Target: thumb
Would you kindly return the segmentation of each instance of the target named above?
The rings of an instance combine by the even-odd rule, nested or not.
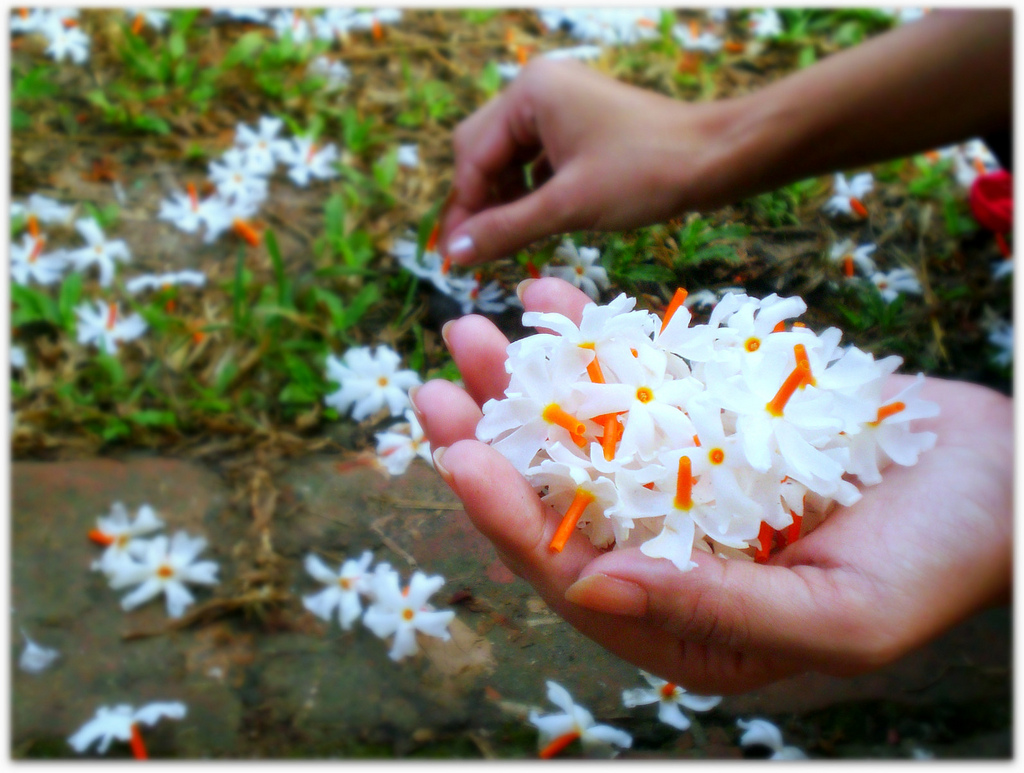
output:
[[[874,608],[878,601],[865,580],[840,568],[760,564],[734,559],[726,560],[695,549],[692,558],[698,566],[682,573],[670,561],[647,557],[636,548],[608,552],[588,564],[564,596],[568,601],[591,609],[642,618],[684,641],[719,646],[738,652],[798,658],[829,673],[849,675],[889,662],[888,632],[875,623]],[[646,603],[637,603],[638,593],[624,603],[623,582],[632,584],[646,593]]]
[[[445,252],[457,265],[470,265],[507,256],[541,238],[574,229],[580,221],[579,195],[571,175],[566,170],[562,170],[543,185],[525,196],[509,203],[484,209],[461,222],[448,237]]]

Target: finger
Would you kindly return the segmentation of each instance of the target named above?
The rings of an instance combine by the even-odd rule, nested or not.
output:
[[[521,285],[520,298],[526,311],[561,313],[579,326],[582,317],[583,309],[594,302],[583,291],[564,280],[554,277],[546,277],[533,280],[525,280]]]
[[[786,658],[804,658],[806,666],[820,665],[834,672],[849,654],[851,642],[863,641],[865,633],[856,622],[865,618],[863,610],[875,601],[859,580],[843,570],[808,566],[788,567],[722,559],[696,550],[692,556],[698,567],[682,573],[668,560],[652,559],[635,548],[613,551],[599,557],[582,571],[581,577],[600,576],[636,584],[647,592],[647,605],[637,616],[683,640],[740,652],[763,652]],[[570,590],[570,600],[590,607],[601,602],[603,579],[583,583],[582,592]],[[626,613],[638,614],[637,606]]]
[[[572,172],[567,167],[534,191],[512,202],[487,208],[470,216],[453,229],[446,243],[447,253],[457,265],[470,265],[504,257],[545,236],[586,226],[586,221],[582,214],[580,197],[583,189]]]
[[[481,417],[480,407],[463,389],[441,378],[427,382],[410,393],[414,408],[433,449],[444,446],[449,446],[460,440],[475,437],[476,427]]]
[[[445,324],[442,330],[442,336],[464,380],[468,394],[481,406],[489,399],[501,399],[510,379],[505,369],[509,341],[490,320],[478,315],[468,315]]]
[[[629,619],[603,610],[595,611],[567,601],[564,593],[599,553],[581,532],[573,535],[561,553],[553,553],[548,546],[562,516],[542,502],[529,484],[498,451],[476,441],[462,441],[442,450],[435,458],[438,468],[465,505],[465,510],[475,527],[493,543],[501,559],[512,571],[529,582],[550,607],[580,631],[614,653],[644,668],[696,691],[712,694],[744,691],[800,670],[801,666],[774,660],[748,656],[699,642],[680,642],[674,633],[650,621]]]

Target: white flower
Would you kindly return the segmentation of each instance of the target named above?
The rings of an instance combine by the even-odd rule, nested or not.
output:
[[[854,176],[849,182],[842,173],[836,173],[834,177],[834,195],[822,206],[825,212],[833,215],[842,214],[863,217],[867,216],[867,211],[862,201],[863,197],[873,189],[873,177],[870,171]]]
[[[28,673],[39,673],[47,669],[60,654],[57,650],[43,647],[32,640],[22,627],[21,632],[25,640],[25,647],[19,658],[19,668]]]
[[[449,289],[448,295],[461,305],[461,311],[463,315],[472,313],[474,309],[487,313],[502,313],[508,306],[505,295],[495,280],[481,288],[478,278],[471,277],[465,279],[449,278],[447,282]]]
[[[711,54],[717,53],[724,45],[723,39],[706,30],[696,37],[689,25],[676,24],[672,30],[673,35],[679,44],[687,51],[701,51]]]
[[[575,739],[579,738],[586,753],[603,756],[614,756],[613,746],[628,748],[632,745],[632,737],[626,732],[608,725],[596,724],[591,713],[573,702],[569,693],[561,686],[550,680],[546,682],[548,700],[562,710],[561,714],[540,715],[534,710],[530,711],[529,722],[539,729],[540,757],[545,758],[552,757]]]
[[[1013,326],[1011,322],[999,321],[992,325],[988,337],[988,342],[995,347],[997,351],[992,360],[994,364],[1009,368],[1013,361]]]
[[[830,253],[830,259],[835,262],[842,263],[845,275],[849,277],[853,277],[853,269],[855,265],[863,273],[869,275],[876,272],[876,266],[870,256],[876,249],[876,244],[864,244],[854,248],[853,240],[845,239],[831,246]]]
[[[79,753],[83,753],[94,743],[99,741],[98,751],[105,754],[112,740],[126,741],[133,740],[133,749],[137,744],[141,747],[141,740],[136,725],[140,723],[150,726],[154,725],[163,718],[181,719],[187,714],[186,706],[179,702],[161,702],[148,704],[136,710],[126,704],[120,704],[111,708],[100,706],[94,718],[90,720],[68,739],[69,744]],[[146,751],[142,748],[143,756]]]
[[[555,276],[569,282],[579,288],[595,301],[599,299],[601,289],[608,289],[610,285],[606,270],[599,264],[600,252],[595,248],[579,248],[567,237],[555,251],[554,256],[568,262],[567,266],[559,266],[545,265],[542,271],[543,276]]]
[[[122,318],[117,303],[107,303],[97,300],[91,304],[87,301],[73,309],[78,320],[77,331],[77,341],[82,344],[92,343],[109,354],[116,354],[118,342],[133,340],[141,336],[148,326],[139,314],[135,314]]]
[[[418,144],[404,144],[399,146],[397,156],[397,163],[401,166],[412,168],[417,168],[419,164]]]
[[[47,240],[41,236],[34,238],[29,234],[24,234],[20,245],[12,243],[10,252],[11,264],[11,273],[14,281],[21,285],[27,285],[33,282],[44,285],[52,284],[60,280],[67,263],[64,250],[46,254],[42,252]]]
[[[225,199],[259,204],[267,197],[268,184],[261,167],[257,167],[247,153],[236,147],[224,153],[220,162],[210,162],[209,167],[209,178],[216,186],[217,190]]]
[[[301,44],[309,40],[312,33],[309,21],[304,14],[300,14],[294,10],[280,10],[272,15],[269,20],[269,24],[277,33],[279,38],[289,34],[294,43]]]
[[[347,85],[351,78],[351,71],[341,60],[332,60],[325,56],[321,55],[310,62],[307,69],[308,74],[322,77],[326,79],[325,89],[329,91],[337,90]]]
[[[891,303],[902,293],[907,293],[919,295],[922,293],[922,287],[916,275],[911,269],[903,268],[896,268],[886,272],[876,272],[870,276],[870,280],[878,290],[881,296],[887,303]]]
[[[109,576],[120,565],[125,562],[131,562],[132,556],[145,541],[136,538],[163,528],[164,524],[149,504],[143,504],[139,509],[134,522],[129,522],[128,512],[122,502],[115,502],[112,506],[110,516],[100,516],[97,520],[97,528],[91,531],[88,536],[93,541],[107,548],[101,557],[93,563],[91,569],[103,572]]]
[[[68,252],[66,257],[74,263],[77,270],[83,270],[93,264],[98,266],[100,274],[99,280],[102,287],[110,286],[114,275],[115,261],[127,262],[132,258],[127,245],[123,240],[108,240],[94,218],[84,218],[76,221],[75,228],[86,241],[87,246]]]
[[[418,374],[410,370],[397,370],[401,360],[398,354],[385,345],[379,345],[371,352],[370,347],[358,347],[348,350],[340,361],[332,355],[327,356],[327,379],[341,383],[339,390],[325,397],[325,403],[343,414],[352,408],[352,418],[361,421],[371,416],[387,405],[392,416],[397,416],[410,406],[408,390],[421,383]]]
[[[128,292],[134,294],[146,289],[164,289],[182,284],[186,284],[198,287],[204,286],[206,282],[206,275],[200,271],[188,270],[183,270],[179,272],[171,272],[158,275],[154,274],[141,275],[126,281],[125,287]]]
[[[367,571],[373,557],[371,551],[366,551],[357,559],[346,559],[337,572],[331,571],[320,558],[312,554],[307,555],[304,562],[306,570],[313,578],[327,586],[317,594],[302,597],[302,601],[305,608],[322,619],[330,621],[334,608],[338,607],[338,616],[341,627],[346,630],[351,629],[353,622],[362,614],[362,608],[359,598],[360,593],[368,593],[370,575]]]
[[[329,144],[321,146],[315,145],[311,137],[296,137],[291,140],[290,146],[281,154],[281,162],[291,165],[287,175],[298,185],[304,187],[308,185],[311,178],[322,179],[329,179],[339,176],[335,164],[339,155],[335,144]]]
[[[420,571],[415,571],[405,589],[400,589],[397,574],[389,573],[377,578],[373,588],[374,602],[365,612],[363,622],[379,637],[395,636],[389,656],[392,660],[398,661],[417,652],[416,632],[421,632],[447,641],[450,637],[447,627],[455,616],[454,610],[434,611],[427,599],[445,583],[441,576],[428,577]]]
[[[27,358],[24,348],[20,346],[12,344],[10,348],[10,364],[13,369],[22,369],[26,367],[27,363]]]
[[[235,146],[244,151],[246,166],[257,174],[272,174],[278,161],[289,153],[289,141],[277,137],[284,123],[282,119],[262,115],[258,122],[258,127],[255,131],[246,125],[239,122],[236,128]]]
[[[133,585],[139,586],[121,600],[122,609],[131,610],[164,592],[168,615],[173,618],[181,617],[186,607],[193,603],[194,599],[184,583],[211,585],[217,584],[218,565],[211,561],[194,562],[196,558],[208,543],[203,537],[190,538],[186,532],[178,532],[170,540],[165,536],[159,536],[150,540],[139,550],[138,563],[120,563],[109,577],[111,588],[118,589]]]
[[[695,711],[707,711],[718,705],[722,700],[721,696],[703,696],[689,693],[683,688],[641,670],[641,675],[650,686],[650,689],[638,688],[623,691],[622,697],[624,706],[628,708],[655,703],[659,704],[658,719],[682,731],[688,730],[691,722],[681,711],[680,706]]]
[[[710,308],[715,306],[718,302],[718,295],[712,290],[705,288],[689,293],[684,301],[684,305],[688,308],[694,307],[699,308]]]
[[[266,24],[268,17],[268,11],[261,8],[249,8],[231,7],[229,8],[218,8],[213,10],[214,15],[222,15],[238,21],[246,21],[259,24]]]
[[[434,250],[424,250],[420,260],[417,260],[417,243],[409,239],[397,239],[392,243],[391,253],[398,261],[401,266],[419,278],[429,281],[441,292],[449,296],[453,296],[461,290],[466,280],[451,275],[451,263]]]
[[[46,224],[60,224],[67,223],[71,217],[74,210],[74,205],[63,205],[53,199],[37,194],[31,194],[25,203],[12,202],[10,206],[11,217],[22,216],[29,218],[34,217],[39,221]]]
[[[768,747],[773,752],[769,759],[778,760],[801,760],[807,758],[805,753],[796,747],[784,745],[781,732],[778,727],[765,719],[755,718],[748,721],[737,719],[737,726],[744,732],[739,741],[740,746],[760,745]]]
[[[60,62],[69,57],[75,64],[82,64],[88,60],[90,39],[83,31],[76,26],[69,27],[64,24],[62,19],[52,14],[44,23],[40,31],[45,35],[49,42],[46,52],[56,61]]]
[[[752,13],[751,14],[748,21],[752,34],[758,37],[773,37],[782,34],[783,30],[780,16],[776,10],[772,9],[763,9]]]
[[[351,28],[370,30],[379,25],[390,24],[394,24],[401,20],[402,10],[395,8],[381,8],[372,10],[358,11],[353,14],[351,18]]]
[[[542,54],[543,57],[556,60],[565,59],[574,59],[584,61],[596,59],[600,57],[602,53],[602,49],[598,46],[590,45],[585,45],[566,48],[549,50]]]
[[[418,456],[433,467],[430,445],[419,422],[411,409],[407,409],[404,413],[406,421],[392,426],[386,431],[375,434],[378,463],[391,475],[402,475],[414,458]]]

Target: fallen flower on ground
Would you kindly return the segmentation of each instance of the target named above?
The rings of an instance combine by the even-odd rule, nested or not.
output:
[[[163,274],[150,274],[137,276],[125,282],[125,289],[130,293],[134,294],[147,289],[157,290],[185,284],[200,287],[204,286],[206,282],[206,275],[200,271],[188,270],[183,270],[179,272],[171,272]]]
[[[313,595],[302,597],[303,606],[315,615],[326,621],[330,621],[335,607],[337,607],[339,623],[343,629],[349,630],[362,613],[362,606],[358,596],[369,591],[370,574],[368,570],[373,558],[371,551],[366,551],[357,559],[348,559],[344,561],[337,572],[331,571],[318,556],[311,554],[307,555],[304,562],[307,573],[328,587]]]
[[[655,703],[659,703],[658,716],[659,720],[682,731],[687,730],[692,722],[682,713],[681,707],[700,712],[707,711],[718,705],[722,701],[722,696],[703,696],[689,693],[684,688],[641,670],[640,674],[649,685],[649,689],[639,688],[622,691],[623,705],[628,708]]]
[[[781,731],[778,727],[765,719],[755,718],[748,721],[737,719],[737,726],[744,731],[739,741],[740,746],[751,746],[755,745],[764,746],[770,749],[772,753],[768,759],[777,760],[800,760],[807,759],[806,754],[797,747],[784,745]]]
[[[43,285],[54,284],[60,280],[67,265],[66,253],[62,250],[47,254],[43,252],[46,242],[44,236],[34,237],[29,234],[23,234],[21,244],[11,244],[10,253],[12,279],[19,285],[27,285],[33,282]]]
[[[218,565],[211,561],[194,562],[198,555],[207,546],[207,541],[201,537],[192,538],[186,532],[178,532],[169,540],[165,535],[148,540],[133,563],[121,562],[109,576],[111,588],[119,589],[132,585],[139,586],[122,599],[121,606],[127,611],[135,608],[162,593],[166,595],[166,607],[169,616],[173,618],[181,617],[186,607],[194,602],[194,598],[184,583],[214,585],[218,583],[217,577]]]
[[[291,140],[290,146],[282,152],[281,161],[291,167],[287,174],[299,187],[306,187],[312,178],[323,180],[334,178],[339,174],[335,166],[338,159],[338,152],[335,144],[317,145],[311,137],[296,137]]]
[[[141,536],[163,528],[164,524],[150,505],[144,503],[138,510],[134,521],[130,523],[127,508],[120,502],[114,502],[109,516],[98,516],[97,527],[89,532],[89,538],[94,542],[106,548],[100,558],[94,561],[91,568],[103,572],[109,576],[123,563],[132,561],[132,552],[137,550],[144,542],[136,539]]]
[[[256,173],[269,175],[273,173],[278,162],[289,153],[289,140],[277,137],[284,124],[282,119],[266,116],[261,116],[255,130],[240,122],[236,127],[235,146],[244,152],[247,167]]]
[[[387,405],[392,416],[400,416],[409,405],[408,390],[421,383],[418,374],[410,370],[398,370],[401,360],[398,354],[385,345],[378,345],[372,350],[368,347],[356,347],[348,350],[340,360],[333,355],[328,355],[326,363],[328,380],[340,382],[340,388],[325,397],[325,403],[343,414],[351,410],[353,420],[361,421],[373,415]]]
[[[91,303],[87,301],[74,308],[77,321],[77,341],[82,344],[92,344],[109,354],[116,354],[119,342],[133,340],[141,336],[147,328],[147,324],[139,314],[122,317],[117,304],[113,302],[107,303],[98,300]]]
[[[534,709],[529,712],[529,722],[539,730],[539,756],[545,760],[557,755],[576,739],[580,740],[586,754],[595,756],[610,757],[616,753],[613,747],[628,748],[632,745],[632,737],[624,731],[608,725],[597,724],[589,711],[573,702],[567,690],[550,679],[546,682],[548,700],[562,710],[561,714],[540,715]]]
[[[870,280],[878,290],[882,298],[889,304],[903,293],[919,295],[923,292],[919,279],[913,270],[906,268],[896,268],[886,272],[876,272],[870,276]]]
[[[597,248],[583,247],[579,248],[567,237],[554,252],[554,257],[565,261],[569,265],[557,266],[549,263],[544,266],[541,272],[543,276],[554,276],[562,279],[581,289],[593,300],[599,300],[601,290],[606,290],[611,286],[606,270],[599,264],[600,252]]]
[[[417,168],[419,164],[418,144],[404,144],[399,146],[397,154],[397,163],[401,166],[409,168]]]
[[[419,422],[411,408],[403,412],[407,421],[390,426],[387,430],[375,434],[377,458],[378,463],[391,475],[401,475],[407,470],[410,463],[418,456],[433,468],[430,445]]]
[[[60,654],[56,649],[43,647],[32,640],[22,627],[21,632],[25,640],[25,646],[19,658],[19,668],[23,671],[34,674],[40,673],[48,668]]]
[[[869,171],[857,175],[848,181],[843,173],[836,173],[834,177],[834,192],[832,196],[822,207],[825,212],[834,215],[842,214],[849,215],[854,215],[859,218],[867,217],[868,212],[862,200],[864,196],[873,189],[873,176]]]
[[[113,279],[116,262],[127,263],[131,258],[131,254],[126,243],[122,240],[108,240],[96,220],[92,218],[85,218],[76,221],[75,228],[86,241],[87,246],[67,252],[67,258],[74,263],[77,270],[83,270],[94,264],[99,268],[99,280],[102,287],[108,287]]]
[[[870,256],[876,249],[876,245],[868,243],[855,247],[853,241],[848,238],[834,244],[830,250],[830,258],[833,262],[840,263],[843,267],[844,275],[849,278],[854,276],[854,267],[858,268],[864,275],[870,275],[877,270],[874,262]]]
[[[64,224],[69,221],[74,211],[74,205],[64,205],[54,199],[38,194],[31,194],[24,203],[12,202],[10,206],[11,217],[23,216],[27,218],[34,216],[40,222],[47,224]]]
[[[154,726],[161,718],[181,719],[186,716],[187,710],[185,704],[178,702],[155,702],[143,706],[137,710],[127,704],[120,704],[110,708],[102,706],[97,710],[96,715],[66,740],[79,753],[84,753],[89,747],[98,742],[97,752],[105,754],[113,740],[130,742],[133,754],[136,759],[149,759],[138,725]]]
[[[448,626],[455,616],[454,610],[436,611],[428,602],[428,598],[444,584],[444,578],[440,576],[429,577],[420,571],[415,571],[405,589],[399,587],[398,573],[388,573],[376,577],[373,586],[374,601],[364,614],[363,623],[382,639],[394,634],[394,640],[388,656],[393,660],[398,661],[419,651],[415,633],[420,632],[447,641],[450,637]]]

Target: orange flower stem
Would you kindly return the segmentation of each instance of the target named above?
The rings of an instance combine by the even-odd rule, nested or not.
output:
[[[799,388],[803,388],[808,385],[815,386],[816,382],[812,374],[809,359],[804,344],[795,344],[793,349],[798,367],[806,367],[806,378]]]
[[[688,294],[686,290],[682,288],[677,288],[664,315],[662,323],[661,330],[663,332],[678,309],[684,302]]]
[[[674,501],[674,506],[679,509],[686,510],[691,509],[693,505],[692,496],[692,486],[693,482],[692,473],[692,464],[689,456],[681,456],[678,463],[676,493]]]
[[[382,40],[384,36],[383,26],[377,18],[373,18],[371,30],[373,39],[378,42]]]
[[[904,410],[906,406],[902,401],[895,401],[892,403],[881,406],[878,410],[876,420],[872,423],[876,425],[880,423],[885,419]]]
[[[535,279],[540,278],[541,274],[533,262],[532,258],[528,259],[525,267],[529,277]]]
[[[116,323],[117,315],[117,307],[115,303],[112,302],[108,304],[108,313],[106,327],[109,330],[113,329]]]
[[[762,521],[758,537],[760,545],[755,554],[755,562],[760,563],[765,563],[768,559],[772,545],[773,531],[772,527],[766,522]]]
[[[131,28],[131,32],[136,35],[140,34],[145,20],[141,13],[136,15],[133,21]]]
[[[595,499],[593,494],[579,488],[561,521],[549,545],[549,549],[554,552],[561,552],[575,528],[584,511]]]
[[[140,760],[147,760],[148,756],[147,751],[142,738],[138,726],[132,723],[131,730],[131,735],[130,744],[134,758]]]
[[[88,534],[88,538],[92,541],[104,547],[111,545],[115,542],[115,538],[97,529],[91,529]]]
[[[621,438],[623,429],[622,425],[618,420],[618,414],[608,414],[601,417],[599,423],[603,426],[602,447],[605,460],[610,461],[614,458],[616,446]]]
[[[549,759],[560,753],[575,740],[579,737],[579,733],[575,732],[571,732],[555,738],[546,746],[540,750],[539,755],[540,759]]]
[[[854,263],[853,259],[851,255],[848,254],[844,256],[843,265],[844,275],[848,278],[852,278],[854,275]]]
[[[775,417],[781,417],[785,406],[796,390],[810,375],[809,367],[799,362],[783,383],[774,397],[766,405],[766,410]]]
[[[868,211],[864,204],[859,199],[852,197],[848,200],[853,210],[859,217],[864,218],[868,217]]]
[[[29,257],[29,262],[35,262],[41,254],[46,242],[45,238],[41,237],[36,237],[32,252]]]
[[[27,220],[27,227],[28,231],[33,238],[38,240],[40,233],[38,219],[34,213],[29,213]]]
[[[440,228],[440,217],[434,224],[423,249],[429,253],[436,250]]]
[[[773,328],[772,332],[774,333],[785,332],[785,322],[781,319]]]
[[[235,218],[233,222],[233,228],[234,232],[251,246],[258,246],[260,242],[260,234],[247,222],[239,218]]]
[[[199,206],[198,195],[194,183],[189,182],[186,187],[191,203],[193,211],[197,211]]]
[[[567,412],[554,402],[547,406],[542,413],[542,418],[548,422],[562,427],[568,431],[571,435],[578,436],[584,435],[586,431],[585,425],[578,419]]]

